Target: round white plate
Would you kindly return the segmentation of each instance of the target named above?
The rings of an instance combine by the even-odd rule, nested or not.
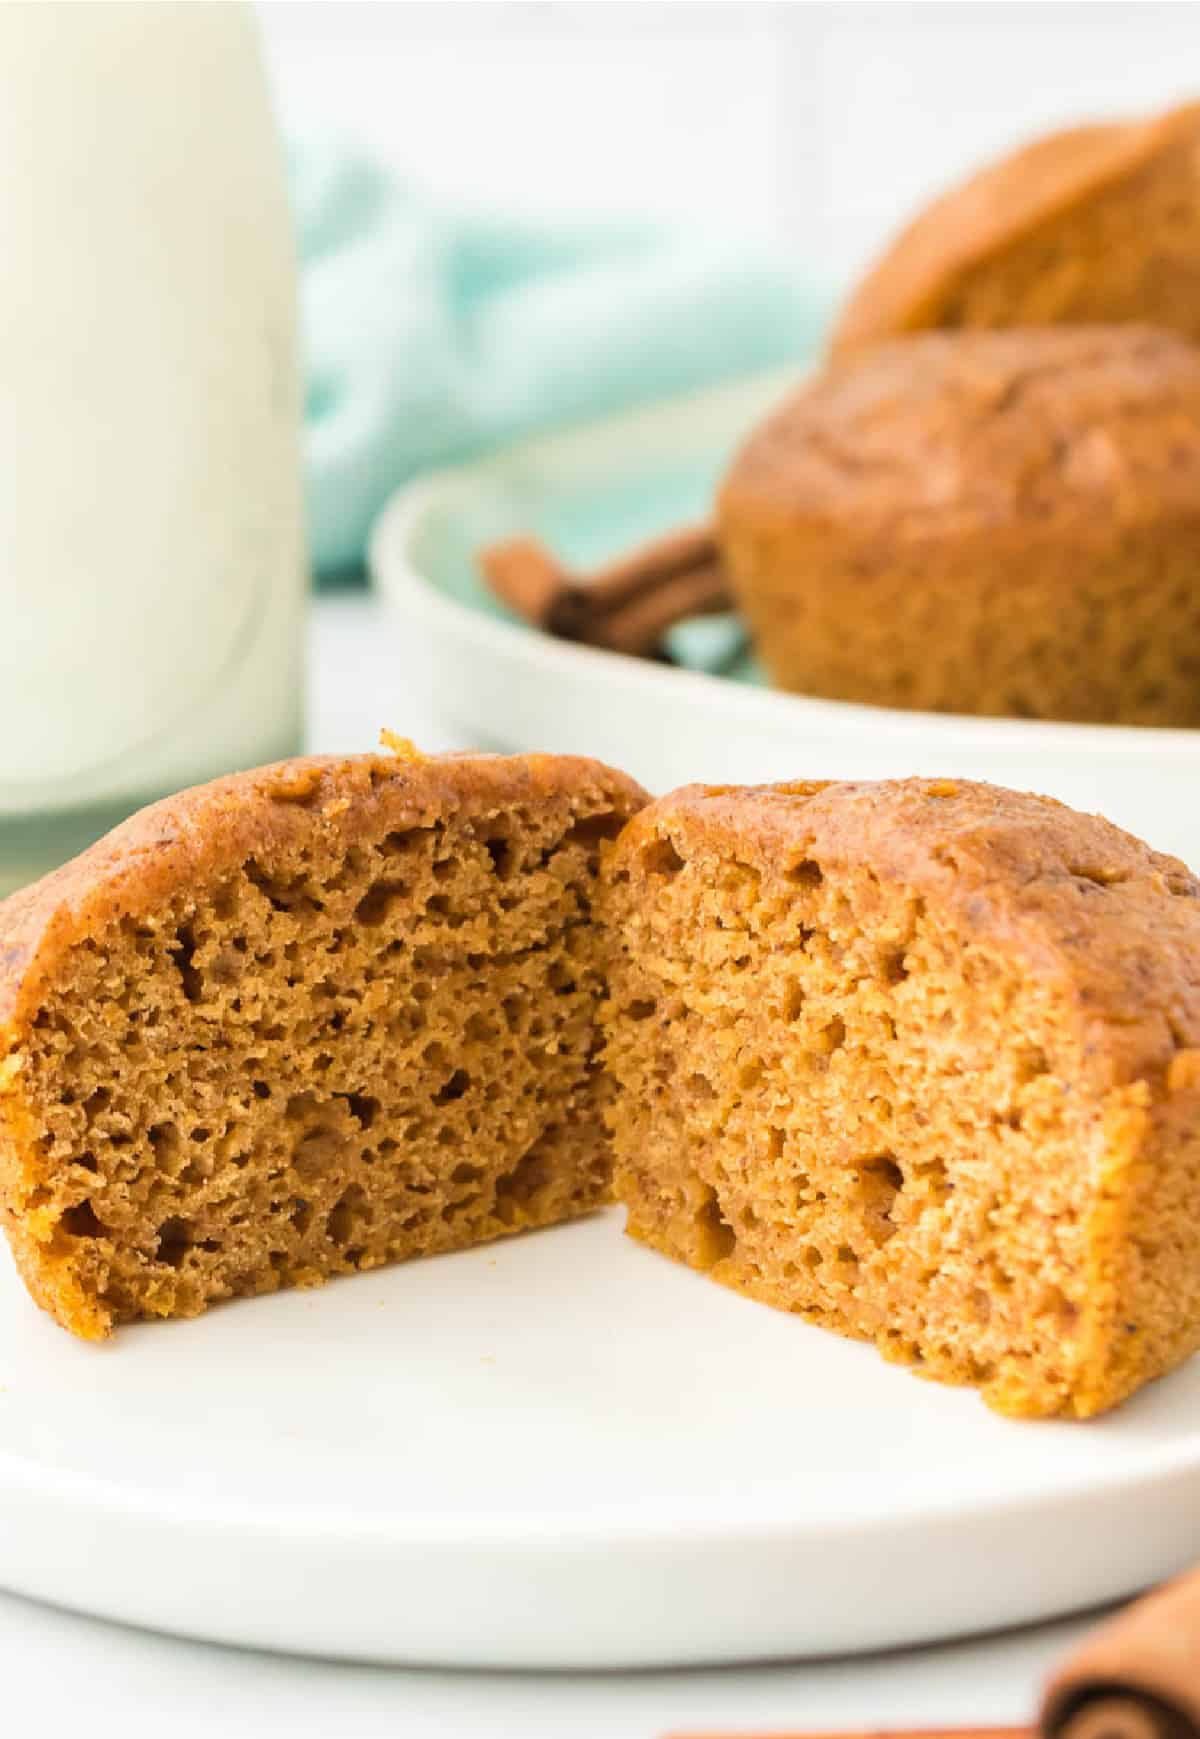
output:
[[[460,735],[480,746],[592,753],[627,769],[655,792],[689,781],[751,782],[800,777],[868,778],[910,775],[973,777],[1052,794],[1082,809],[1099,811],[1160,847],[1200,863],[1200,733],[920,714],[810,699],[722,678],[566,644],[522,626],[489,600],[475,570],[472,552],[489,539],[532,530],[580,565],[617,553],[648,533],[707,514],[713,487],[737,441],[788,384],[775,375],[635,411],[429,477],[400,491],[384,513],[373,537],[372,572],[395,621],[398,674]],[[402,699],[391,710],[402,720]]]
[[[737,1296],[624,1240],[616,1211],[579,1224],[300,1293],[223,1307],[194,1322],[124,1329],[101,1348],[75,1342],[27,1302],[6,1263],[0,1281],[0,1582],[15,1590],[117,1619],[224,1642],[383,1661],[517,1667],[628,1666],[805,1655],[909,1643],[1044,1617],[1127,1593],[1200,1555],[1200,1361],[1153,1387],[1115,1414],[1087,1425],[1004,1422],[972,1393],[928,1385],[859,1347]]]

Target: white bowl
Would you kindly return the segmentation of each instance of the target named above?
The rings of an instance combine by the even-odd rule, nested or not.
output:
[[[1159,847],[1200,863],[1200,818],[1193,797],[1200,766],[1200,732],[915,713],[818,700],[561,642],[520,624],[489,599],[473,568],[472,553],[483,542],[515,532],[532,530],[575,561],[596,560],[653,531],[703,514],[732,446],[788,384],[776,375],[622,415],[427,477],[401,490],[384,511],[371,542],[374,581],[403,629],[401,645],[408,680],[421,685],[446,724],[479,746],[586,752],[619,765],[659,792],[688,781],[750,782],[799,777],[876,778],[914,774],[970,777],[1054,795],[1081,809],[1099,811]]]

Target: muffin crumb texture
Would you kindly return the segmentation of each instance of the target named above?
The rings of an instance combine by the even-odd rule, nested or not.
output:
[[[596,1013],[605,977],[591,908],[601,851],[642,799],[634,785],[594,763],[549,757],[392,757],[296,762],[207,786],[145,812],[66,870],[8,903],[1,918],[0,1193],[17,1260],[35,1297],[74,1332],[93,1337],[132,1317],[191,1316],[216,1300],[312,1283],[412,1255],[460,1247],[584,1213],[608,1198],[610,1169],[600,1111]]]
[[[1200,1342],[1200,888],[1186,869],[1102,821],[1046,800],[952,780],[871,785],[788,784],[742,790],[691,788],[648,807],[626,830],[608,866],[606,904],[619,952],[606,1019],[618,1188],[632,1236],[759,1299],[851,1336],[935,1379],[978,1386],[989,1405],[1007,1414],[1091,1416],[1186,1357]]]

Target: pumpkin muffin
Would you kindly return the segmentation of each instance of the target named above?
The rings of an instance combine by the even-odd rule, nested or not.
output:
[[[729,579],[774,683],[815,696],[934,711],[1161,726],[1200,725],[1200,350],[1175,335],[1134,326],[921,334],[877,346],[856,362],[836,365],[798,391],[746,444],[719,492],[718,528]]]
[[[405,1257],[459,1247],[584,1213],[610,1197],[610,1161],[601,1116],[596,1017],[606,978],[601,939],[591,917],[601,850],[645,798],[629,779],[590,760],[545,756],[399,756],[294,760],[206,785],[145,810],[69,865],[0,905],[0,1208],[19,1268],[34,1298],[75,1334],[93,1338],[132,1318],[193,1315],[220,1299],[307,1284]]]
[[[610,1111],[618,1191],[632,1236],[752,1296],[864,1341],[932,1379],[977,1385],[992,1408],[1016,1415],[1093,1416],[1180,1362],[1200,1344],[1200,883],[1187,869],[1102,820],[1039,797],[959,781],[686,788],[641,810],[606,861],[603,907],[614,934],[605,1059],[617,1085]]]
[[[1200,339],[1200,104],[1190,104],[1149,120],[1081,126],[1041,138],[980,172],[929,206],[894,242],[850,297],[832,336],[832,353],[842,358],[888,336],[925,328],[985,328],[1066,323],[1147,322]]]

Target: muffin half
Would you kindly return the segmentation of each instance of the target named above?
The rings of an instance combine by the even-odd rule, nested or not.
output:
[[[596,1019],[607,971],[592,908],[602,848],[645,799],[625,776],[585,759],[530,755],[299,760],[218,781],[146,809],[74,862],[0,906],[0,1206],[19,1268],[33,1296],[67,1328],[92,1338],[133,1317],[192,1316],[216,1300],[317,1281],[414,1255],[459,1247],[587,1212],[610,1195]]]
[[[608,858],[604,903],[615,940],[605,1061],[615,1078],[616,1185],[632,1236],[759,1299],[865,1341],[932,1378],[977,1385],[993,1408],[1021,1415],[1095,1415],[1176,1364],[1200,1345],[1200,883],[1185,868],[1100,819],[1044,799],[965,782],[915,781],[684,789],[641,811]]]

